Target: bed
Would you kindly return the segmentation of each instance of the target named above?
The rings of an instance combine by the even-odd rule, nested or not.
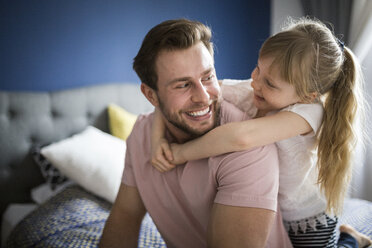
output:
[[[2,247],[97,247],[103,227],[118,189],[126,145],[125,140],[136,115],[153,109],[140,92],[139,85],[130,83],[106,83],[98,85],[51,92],[8,92],[0,91],[0,177],[1,240]],[[372,203],[361,199],[347,199],[344,212],[340,219],[340,223],[349,223],[362,232],[372,237]],[[166,247],[150,216],[147,214],[142,223],[139,239],[139,247]]]

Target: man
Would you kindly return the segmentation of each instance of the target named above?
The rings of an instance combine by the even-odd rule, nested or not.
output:
[[[127,142],[127,149],[123,181],[104,230],[100,247],[136,247],[142,218],[148,211],[169,248],[174,247],[180,248],[215,247],[292,247],[281,222],[280,213],[276,213],[277,207],[278,179],[278,160],[275,145],[188,162],[162,174],[150,165],[151,151],[150,138],[153,115],[149,114],[139,117]],[[214,67],[213,48],[210,29],[200,23],[183,19],[167,21],[156,26],[147,34],[135,59],[133,66],[142,81],[141,90],[148,100],[162,112],[167,130],[166,137],[171,142],[182,143],[206,133],[217,125],[233,121],[242,121],[246,116],[232,105],[221,100],[221,93]]]

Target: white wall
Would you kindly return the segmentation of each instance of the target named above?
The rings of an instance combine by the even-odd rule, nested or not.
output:
[[[369,52],[365,58],[362,63],[362,68],[364,76],[365,82],[365,93],[369,107],[366,112],[367,129],[367,143],[365,149],[365,156],[362,165],[356,165],[356,169],[353,176],[354,180],[358,180],[358,182],[353,181],[352,188],[352,196],[372,201],[372,152],[372,49],[370,49]]]
[[[288,16],[295,17],[299,17],[303,16],[303,12],[301,4],[302,3],[298,0],[271,0],[271,7],[272,5],[271,14],[271,34],[274,34],[281,30],[281,26],[286,20]]]
[[[371,105],[370,107],[372,108],[372,49],[371,47],[368,53],[364,59],[363,64],[362,62],[362,67],[364,75],[366,90],[369,96],[369,99],[368,99]],[[370,118],[372,115],[372,109],[370,112]],[[371,31],[372,33],[372,30]],[[371,119],[372,121],[372,118]]]

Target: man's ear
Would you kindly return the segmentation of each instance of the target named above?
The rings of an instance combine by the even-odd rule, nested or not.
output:
[[[145,83],[141,83],[141,90],[143,94],[154,107],[158,107],[159,105],[158,97],[154,89],[153,89],[146,84]]]

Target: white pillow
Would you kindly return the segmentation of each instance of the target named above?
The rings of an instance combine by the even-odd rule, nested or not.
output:
[[[121,182],[121,178],[124,167],[124,160],[126,147],[126,143],[122,140],[104,132],[92,126],[88,126],[84,131],[71,137],[52,144],[41,149],[41,154],[45,157],[66,176],[87,190],[111,202],[114,202]]]

